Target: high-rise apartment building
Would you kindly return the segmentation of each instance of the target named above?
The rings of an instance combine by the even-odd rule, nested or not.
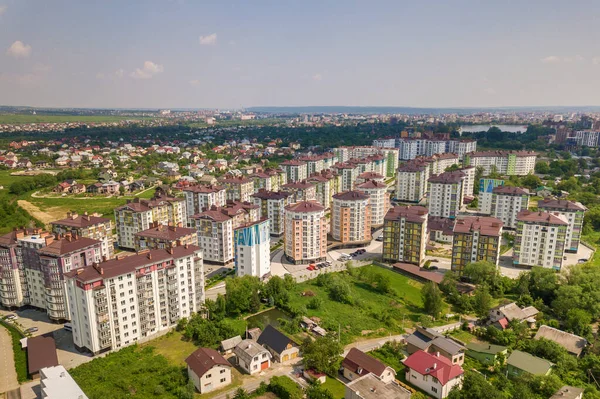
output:
[[[289,160],[281,163],[280,166],[285,173],[286,177],[288,183],[293,182],[304,180],[308,177],[308,167],[307,163],[299,160]]]
[[[390,206],[390,202],[389,195],[387,191],[387,185],[381,181],[369,180],[356,186],[357,190],[364,193],[369,196],[370,200],[369,202],[370,206],[371,222],[371,228],[382,226],[384,222],[384,218]]]
[[[225,187],[214,185],[197,185],[188,187],[183,190],[185,194],[186,204],[186,209],[188,218],[195,214],[199,213],[213,206],[224,206],[226,202],[227,196]]]
[[[540,212],[536,212],[525,210],[519,213],[517,217],[517,230],[514,244],[513,255],[513,264],[516,266],[525,266],[529,267],[536,266],[558,270],[562,268],[563,258],[566,240],[566,235],[569,223],[566,217],[558,213]]]
[[[472,152],[465,154],[463,161],[463,165],[467,166],[482,167],[486,177],[494,171],[502,175],[510,175],[525,176],[534,172],[537,155],[537,153],[530,151],[484,151],[482,152]]]
[[[234,227],[233,218],[225,213],[222,208],[212,207],[210,209],[193,216],[190,220],[191,226],[197,230],[198,246],[203,250],[203,259],[208,262],[220,264],[228,264],[234,260],[234,254],[233,235]]]
[[[256,222],[252,222],[241,226],[234,230],[235,260],[236,274],[239,276],[249,275],[262,278],[270,273],[270,231],[268,219],[263,219]]]
[[[565,240],[565,252],[577,253],[581,237],[585,212],[589,210],[579,202],[564,200],[546,199],[538,202],[538,209],[550,212],[557,212],[565,217],[568,223]]]
[[[51,223],[53,233],[58,234],[63,236],[69,233],[73,236],[85,237],[101,241],[102,247],[101,256],[110,259],[114,256],[114,242],[112,230],[113,224],[110,219],[102,217],[97,213],[90,215],[86,212],[80,215],[75,212],[67,212],[67,218],[55,221]]]
[[[457,220],[454,226],[454,232],[451,268],[460,275],[468,264],[475,262],[484,261],[497,265],[499,260],[502,234],[502,222],[498,219],[490,217],[468,217]]]
[[[325,216],[324,207],[315,201],[304,201],[289,205],[285,209],[285,223],[284,246],[285,254],[288,260],[295,264],[301,264],[321,261],[326,258],[327,250],[327,219]]]
[[[282,191],[287,192],[291,194],[291,202],[310,201],[316,200],[316,185],[312,183],[308,182],[304,180],[286,184],[282,186]]]
[[[479,182],[478,208],[478,212],[487,215],[491,215],[492,204],[493,194],[493,189],[499,186],[504,185],[504,180],[496,179],[481,178]]]
[[[254,205],[259,206],[259,219],[266,218],[269,220],[270,234],[276,236],[281,236],[284,232],[284,219],[285,207],[290,204],[292,195],[287,192],[280,192],[260,191],[252,195]]]
[[[429,168],[429,164],[414,161],[404,164],[398,168],[396,186],[396,198],[398,201],[419,203],[424,198],[428,190]]]
[[[522,188],[509,186],[499,186],[493,189],[492,193],[491,216],[500,219],[503,223],[504,228],[516,229],[517,225],[517,215],[523,210],[527,210],[529,205],[529,192]]]
[[[332,202],[331,232],[332,238],[343,243],[360,242],[371,240],[371,216],[370,197],[365,193],[357,191],[348,191],[334,195]]]
[[[254,192],[254,182],[252,179],[245,177],[228,177],[220,180],[220,183],[225,187],[226,191],[226,196],[227,200],[234,201],[241,201],[243,202],[250,201],[250,197]]]
[[[463,186],[466,175],[460,171],[453,171],[449,172],[445,172],[439,175],[431,176],[428,180],[429,203],[428,206],[430,215],[451,218],[455,218],[458,214],[462,206],[464,193]]]
[[[387,262],[404,262],[419,265],[424,261],[427,241],[427,232],[428,212],[427,208],[420,206],[395,206],[388,211],[385,217],[383,233],[383,260]]]
[[[78,268],[66,273],[67,298],[69,307],[73,339],[76,348],[96,354],[104,351],[113,350],[135,343],[139,340],[151,336],[176,325],[180,318],[188,317],[199,310],[204,302],[204,276],[202,252],[198,246],[186,245],[173,248],[143,251],[132,256],[118,256],[114,259],[84,268]]]

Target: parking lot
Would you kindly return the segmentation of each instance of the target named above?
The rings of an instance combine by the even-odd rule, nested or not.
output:
[[[72,334],[64,329],[62,324],[55,323],[50,321],[46,313],[40,310],[30,309],[11,311],[0,310],[1,317],[11,314],[15,314],[19,317],[15,321],[18,328],[25,330],[32,327],[36,327],[39,329],[31,335],[36,336],[51,333],[56,341],[58,361],[62,365],[67,369],[75,367],[92,359],[91,355],[81,353],[76,350],[73,343]]]

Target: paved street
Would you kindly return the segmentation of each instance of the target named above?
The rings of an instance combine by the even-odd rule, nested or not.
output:
[[[19,386],[15,369],[11,337],[9,332],[5,327],[0,325],[0,393],[6,392],[16,388]]]
[[[368,352],[379,348],[388,342],[397,341],[402,341],[408,334],[412,333],[413,329],[407,329],[407,334],[390,336],[386,337],[381,337],[359,341],[349,344],[345,346],[343,356],[347,355],[351,348],[356,348],[364,352]]]

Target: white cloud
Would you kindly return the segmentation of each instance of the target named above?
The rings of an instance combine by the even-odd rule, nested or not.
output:
[[[32,49],[30,45],[27,45],[22,42],[18,40],[11,45],[7,51],[7,54],[16,58],[24,58],[28,57],[31,53]]]
[[[200,81],[196,79],[192,80],[190,80],[189,83],[191,86],[198,86],[200,85]]]
[[[322,75],[319,73],[317,73],[312,76],[313,81],[314,80],[317,81],[321,81],[322,79]]]
[[[543,63],[549,64],[556,63],[560,63],[561,61],[560,57],[552,55],[541,59],[540,61]]]
[[[5,5],[0,5],[0,16],[2,16],[5,12],[7,10],[7,6]]]
[[[213,33],[208,35],[199,37],[199,41],[200,45],[216,45],[217,38],[217,34],[215,33]]]
[[[125,72],[123,69],[119,69],[115,71],[115,76],[119,78],[122,78],[124,76]]]
[[[143,68],[138,68],[129,75],[136,79],[149,79],[156,75],[156,74],[164,72],[164,67],[151,61],[145,61]]]

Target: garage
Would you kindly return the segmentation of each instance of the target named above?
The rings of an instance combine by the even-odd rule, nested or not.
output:
[[[269,368],[269,362],[268,360],[261,363],[261,370],[264,370]]]
[[[282,358],[282,362],[288,361],[290,359],[288,354],[285,354]]]

